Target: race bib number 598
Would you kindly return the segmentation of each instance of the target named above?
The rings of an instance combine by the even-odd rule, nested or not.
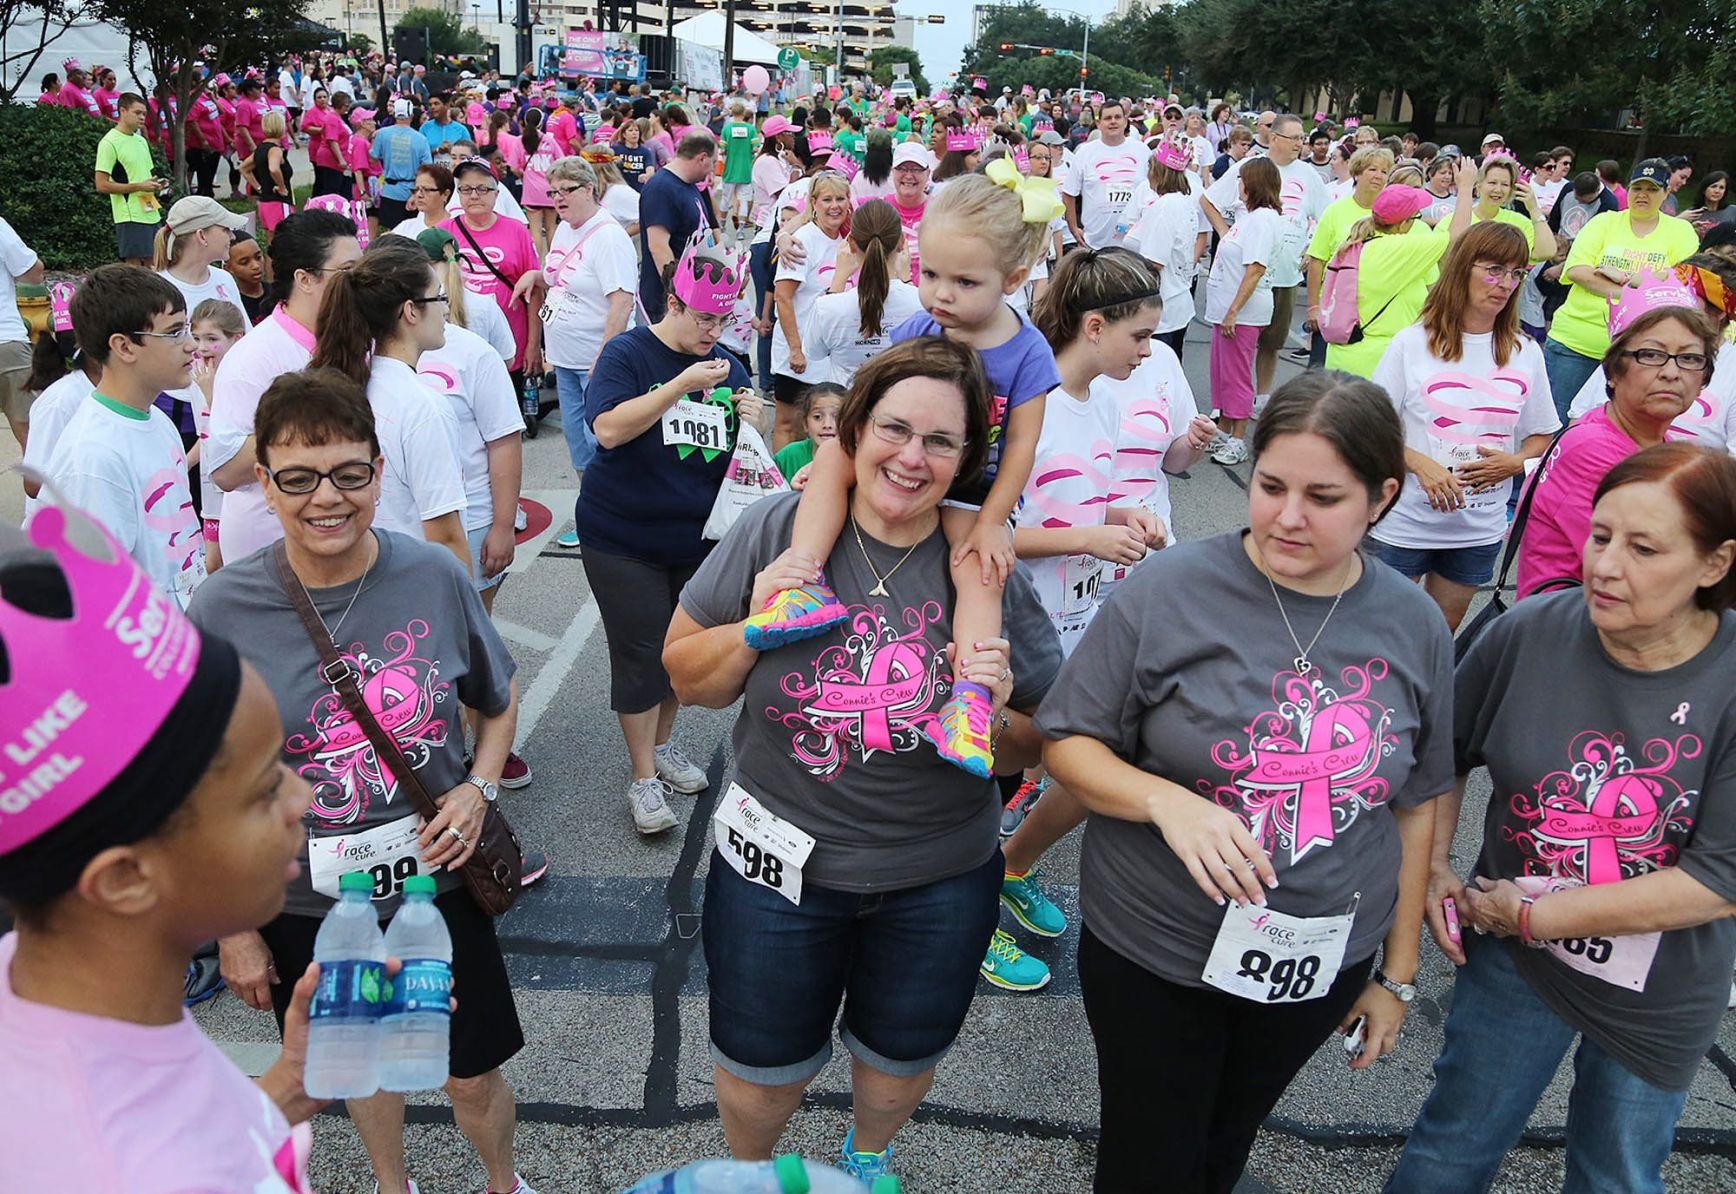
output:
[[[732,783],[714,815],[714,832],[720,854],[736,872],[749,881],[771,889],[797,905],[801,902],[803,877],[802,869],[817,841],[790,822],[766,810],[757,799],[738,784]]]

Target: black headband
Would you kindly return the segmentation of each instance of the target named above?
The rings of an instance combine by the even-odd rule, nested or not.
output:
[[[1081,309],[1087,311],[1101,310],[1158,297],[1161,290],[1155,285],[1150,287],[1125,293],[1085,307]]]

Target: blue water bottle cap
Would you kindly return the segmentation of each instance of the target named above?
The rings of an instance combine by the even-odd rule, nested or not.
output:
[[[811,1184],[807,1172],[806,1164],[801,1156],[794,1154],[785,1154],[774,1159],[774,1170],[782,1194],[809,1194]]]

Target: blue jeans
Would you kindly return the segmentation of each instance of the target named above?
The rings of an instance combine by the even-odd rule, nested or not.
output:
[[[582,474],[597,454],[598,444],[585,416],[585,395],[588,384],[588,372],[572,368],[554,366],[556,389],[561,415],[561,422],[572,465],[576,473]]]
[[[750,246],[750,270],[756,294],[755,318],[763,308],[766,296],[771,293],[774,281],[774,271],[771,263],[772,241]],[[769,392],[773,389],[771,362],[772,350],[772,337],[768,335],[757,336],[757,360],[759,384],[762,391]]]
[[[1553,402],[1559,418],[1565,422],[1574,399],[1601,364],[1601,358],[1588,357],[1563,345],[1551,338],[1544,341],[1543,352],[1547,377],[1551,387]]]
[[[1512,1148],[1578,1033],[1543,1002],[1515,968],[1506,943],[1465,934],[1468,963],[1458,971],[1441,1055],[1434,1063],[1436,1082],[1416,1121],[1398,1165],[1385,1186],[1386,1194],[1463,1194],[1489,1190],[1505,1153]],[[1668,1157],[1688,1092],[1663,1090],[1634,1075],[1587,1036],[1573,1053],[1574,1074],[1566,1130],[1566,1175],[1562,1194],[1662,1194],[1661,1166]]]

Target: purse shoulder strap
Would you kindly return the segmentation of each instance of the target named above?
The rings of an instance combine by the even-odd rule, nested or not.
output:
[[[1511,569],[1516,559],[1522,536],[1530,515],[1537,485],[1535,475],[1525,488],[1508,535],[1499,570],[1495,582],[1495,590],[1498,594],[1506,587]],[[1574,424],[1567,422],[1558,430],[1538,460],[1540,470],[1545,465],[1567,431]]]
[[[499,268],[492,262],[466,225],[461,214],[454,221],[455,225],[464,236],[481,262],[494,276],[501,284],[511,290],[514,284],[508,280]]]
[[[438,807],[390,734],[382,727],[362,696],[357,671],[338,651],[313,605],[311,598],[290,567],[284,542],[280,539],[271,549],[272,567],[279,585],[289,599],[320,658],[319,677],[330,685],[363,730],[375,750],[380,762],[387,767],[422,815],[432,821],[439,813]]]

